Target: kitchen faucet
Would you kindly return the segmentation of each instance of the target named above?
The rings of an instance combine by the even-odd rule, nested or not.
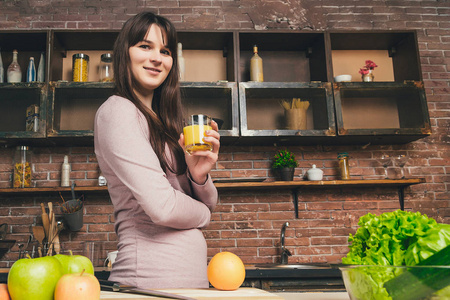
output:
[[[285,222],[282,227],[281,232],[280,244],[281,250],[281,264],[288,264],[288,257],[292,255],[289,250],[285,248],[285,233],[286,227],[290,226],[289,225],[289,222]]]

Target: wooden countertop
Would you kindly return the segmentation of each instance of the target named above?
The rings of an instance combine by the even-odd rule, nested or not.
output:
[[[323,300],[349,300],[350,298],[346,292],[281,292],[271,293],[260,289],[252,288],[239,288],[238,290],[232,291],[221,291],[214,289],[174,289],[160,290],[162,291],[187,296],[199,300],[245,300],[249,299],[260,300]],[[112,292],[102,291],[100,299],[103,300],[111,299],[118,300],[153,299],[164,299],[159,297]]]
[[[258,300],[256,299],[267,300],[283,300],[284,298],[260,289],[252,288],[240,288],[234,291],[222,291],[215,289],[168,289],[158,290],[165,292],[189,297],[200,300],[204,299],[217,300],[243,300],[250,299]],[[113,292],[105,291],[101,291],[101,300],[106,299],[124,300],[143,299],[168,299],[154,296],[137,295],[126,293]]]

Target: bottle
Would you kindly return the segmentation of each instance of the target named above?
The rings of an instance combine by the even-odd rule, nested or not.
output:
[[[0,49],[0,83],[3,83],[4,81],[4,69],[2,60],[1,51],[1,47]]]
[[[339,166],[341,180],[348,180],[350,179],[349,164],[349,157],[347,152],[343,152],[338,154]]]
[[[20,65],[18,63],[18,54],[17,50],[13,50],[13,60],[11,64],[9,66],[7,72],[7,79],[8,83],[16,83],[21,82],[22,76],[22,71],[21,73]]]
[[[262,59],[258,54],[258,48],[255,44],[253,47],[253,52],[254,54],[250,62],[250,80],[253,81],[258,82],[262,82],[264,81],[263,76],[263,63]]]
[[[31,187],[31,177],[32,177],[30,160],[31,162],[31,154],[29,150],[28,146],[17,146],[16,149],[14,159],[14,169],[13,188],[22,188]]]
[[[44,82],[45,80],[45,61],[44,52],[42,52],[40,57],[38,69],[37,74],[37,81],[40,82]]]
[[[182,54],[182,43],[178,43],[178,48],[177,52],[179,69],[179,77],[180,81],[185,81],[185,62],[184,58]]]
[[[78,53],[73,55],[73,81],[76,82],[87,82],[88,80],[89,59],[88,55],[82,53]]]
[[[62,165],[61,174],[61,187],[69,187],[70,185],[70,165],[68,161],[68,157],[66,154],[64,157],[64,161]]]
[[[100,70],[100,81],[103,82],[114,82],[113,71],[112,54],[110,53],[106,53],[101,55]]]
[[[26,78],[26,82],[32,82],[36,81],[36,70],[34,61],[34,57],[30,57],[30,59],[27,70]]]

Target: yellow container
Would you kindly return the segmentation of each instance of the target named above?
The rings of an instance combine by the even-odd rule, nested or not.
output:
[[[89,56],[85,54],[81,53],[79,53],[73,55],[73,81],[76,82],[87,82],[88,80],[89,64]]]

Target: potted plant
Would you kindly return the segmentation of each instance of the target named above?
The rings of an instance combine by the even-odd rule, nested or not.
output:
[[[370,82],[374,81],[374,78],[373,71],[378,65],[372,61],[370,60],[366,60],[364,65],[363,68],[360,68],[359,72],[362,76],[363,83],[364,82]]]
[[[279,150],[275,155],[273,159],[273,161],[272,168],[277,171],[279,172],[280,177],[282,181],[292,181],[294,176],[295,169],[298,165],[298,163],[293,153],[287,150]]]

